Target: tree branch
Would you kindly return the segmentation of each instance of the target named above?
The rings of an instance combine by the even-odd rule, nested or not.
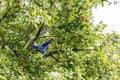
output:
[[[63,50],[59,50],[50,52],[49,53],[44,55],[44,57],[48,57],[54,54],[61,52],[66,52]]]
[[[55,51],[49,52],[49,53],[44,55],[44,57],[48,57],[54,54],[56,54],[60,52],[65,52],[65,50],[57,50]],[[85,49],[79,48],[81,49],[72,49],[72,51],[80,51],[87,50],[85,51],[93,50],[95,49],[91,49],[87,48],[89,49]]]
[[[16,56],[19,57],[19,55],[18,51],[14,50],[16,49],[11,49],[13,50],[13,54],[14,52]]]
[[[110,56],[106,53],[105,52],[106,55],[111,61],[119,70],[120,68],[120,67]]]
[[[0,20],[0,23],[7,15],[7,14],[11,9],[10,7]]]
[[[50,56],[52,57],[58,62],[60,62],[57,58],[52,55]]]
[[[71,49],[74,51],[84,51],[82,50],[88,51],[93,50],[95,49],[87,48],[85,49],[81,48],[79,49]]]
[[[51,37],[49,38],[54,37],[59,37],[57,36],[40,36],[35,40],[42,38],[44,38],[49,37],[47,38]]]
[[[39,28],[39,29],[36,34],[35,36],[30,42],[27,47],[28,48],[37,40],[40,35],[40,33],[42,30],[44,26],[44,23],[42,23],[42,24]]]
[[[27,31],[24,31],[24,34],[26,34],[21,37],[15,40],[13,41],[15,41],[11,47],[12,49],[14,46],[14,45],[26,38],[27,38],[28,35],[32,29],[32,23],[30,23],[30,25]]]

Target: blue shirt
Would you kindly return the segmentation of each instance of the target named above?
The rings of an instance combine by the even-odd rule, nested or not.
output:
[[[48,40],[43,43],[39,45],[37,44],[33,44],[33,48],[38,50],[41,51],[42,54],[45,54],[49,44],[50,44],[51,40]]]

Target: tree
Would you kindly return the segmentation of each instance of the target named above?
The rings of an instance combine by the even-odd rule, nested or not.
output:
[[[3,78],[10,79],[31,79],[35,80],[46,79],[51,80],[56,78],[63,79],[77,79],[75,80],[84,79],[118,79],[119,77],[119,53],[116,59],[115,59],[113,54],[106,54],[111,50],[116,52],[119,49],[117,49],[119,41],[119,35],[115,34],[116,33],[110,34],[101,34],[106,25],[104,23],[100,22],[97,26],[93,24],[92,17],[92,10],[91,8],[99,4],[103,5],[106,0],[74,0],[76,1],[70,0],[61,0],[63,1],[55,0],[57,1],[51,0],[5,0],[0,2],[1,9],[0,12],[0,49],[1,54],[0,65],[1,69],[0,74]],[[55,41],[52,43],[52,47],[47,52],[44,56],[39,52],[33,50],[31,45],[36,42],[40,43],[45,40],[51,38],[49,37],[54,37]],[[114,62],[110,61],[114,59]],[[54,74],[58,74],[55,77]]]

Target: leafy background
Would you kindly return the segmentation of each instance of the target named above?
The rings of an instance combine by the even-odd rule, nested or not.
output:
[[[119,55],[120,47],[119,45],[120,41],[120,35],[115,33],[116,32],[104,34],[102,32],[106,26],[102,21],[97,25],[93,25],[92,7],[99,5],[104,6],[104,2],[110,2],[107,0],[0,0],[0,79],[3,80],[60,80],[118,80],[120,77],[120,53]],[[44,56],[39,52],[31,48],[31,45],[36,42],[36,43],[40,43],[46,40],[52,37],[56,40],[51,44],[51,47]]]

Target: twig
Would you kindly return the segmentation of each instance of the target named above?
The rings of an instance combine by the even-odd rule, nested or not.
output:
[[[31,22],[30,25],[27,31],[24,31],[25,35],[21,38],[18,39],[15,43],[16,43],[26,38],[30,32],[33,28],[33,26]]]
[[[11,9],[10,7],[7,12],[5,14],[0,20],[0,23],[7,15],[7,14]]]
[[[37,39],[49,37],[59,37],[57,36],[41,36],[37,38]]]
[[[16,56],[19,57],[19,53],[14,49],[12,49]]]
[[[59,50],[50,52],[49,53],[44,55],[44,57],[48,57],[52,55],[60,52],[64,52],[64,50]]]
[[[61,62],[59,60],[52,55],[50,56],[53,57],[57,62]]]
[[[85,49],[81,48],[79,49],[71,49],[74,51],[84,51],[82,50],[88,51],[93,50],[95,49],[87,48]]]
[[[30,32],[28,31],[31,31],[32,27],[32,23],[30,23],[30,25],[27,31],[24,31],[24,34],[26,34],[21,37],[15,40],[13,41],[15,41],[12,46],[11,48],[13,48],[15,45],[16,44],[26,38],[27,38],[27,37]]]
[[[40,8],[41,6],[37,0],[33,0],[35,1],[35,5],[36,3]]]
[[[106,53],[105,53],[107,57],[111,60],[114,65],[116,65],[117,68],[120,69],[120,65],[119,67],[118,64]]]

